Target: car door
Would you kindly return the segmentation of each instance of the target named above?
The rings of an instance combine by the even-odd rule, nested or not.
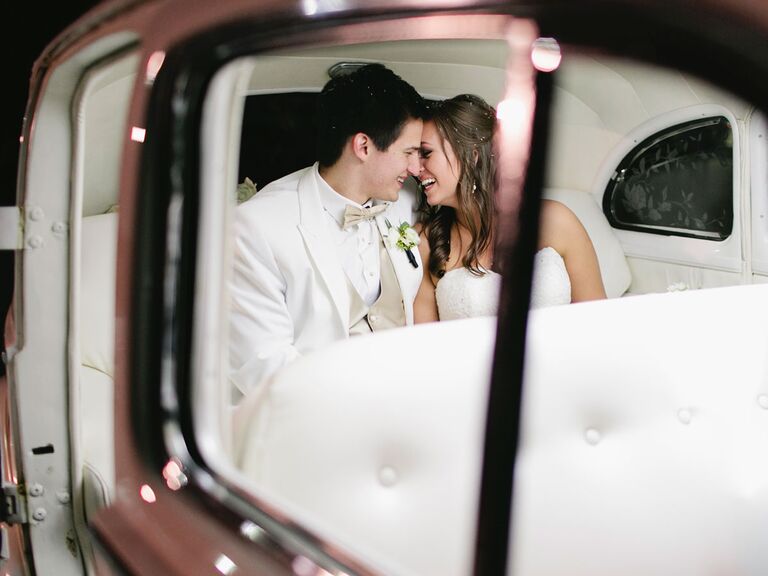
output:
[[[342,501],[324,518],[274,494],[274,488],[247,482],[228,458],[232,425],[220,352],[225,349],[232,214],[237,186],[244,96],[280,90],[317,91],[329,64],[345,58],[384,60],[429,96],[449,96],[477,76],[477,88],[487,90],[503,110],[508,107],[509,134],[529,134],[534,102],[534,74],[526,51],[510,40],[529,46],[535,38],[535,25],[526,21],[472,10],[445,14],[418,11],[378,19],[366,10],[328,20],[296,15],[290,27],[268,10],[253,8],[246,25],[216,25],[201,11],[171,35],[157,29],[148,49],[145,87],[135,97],[128,125],[140,128],[142,136],[128,143],[123,161],[117,284],[116,435],[116,502],[96,515],[94,525],[101,550],[122,569],[134,573],[171,573],[215,569],[223,573],[239,570],[260,573],[302,571],[371,573],[416,567],[392,551],[403,549],[403,532],[396,547],[348,527],[367,521],[364,513]],[[516,187],[522,183],[528,138],[504,144],[506,218],[515,220],[518,208]],[[458,548],[463,564],[452,569],[472,569],[475,490],[470,480],[460,495],[468,522],[450,522],[464,536]],[[461,442],[474,445],[484,426],[484,383],[473,391],[473,435]],[[338,492],[344,481],[326,477],[317,469],[318,478],[304,477],[315,493]],[[481,454],[476,448],[466,469],[475,482],[480,478]],[[411,547],[410,558],[425,562],[429,551]],[[485,323],[484,339],[492,344],[493,324]],[[521,291],[518,317],[524,317],[527,299]],[[388,484],[392,473],[384,466],[378,482]],[[213,515],[200,522],[201,505],[209,507]],[[219,16],[224,24],[233,16],[228,5]],[[264,134],[261,145],[276,146],[276,139]],[[491,358],[483,356],[484,369],[477,375],[488,374]],[[516,327],[516,346],[520,346],[523,322]],[[293,70],[304,84],[290,84]],[[322,499],[320,504],[333,509],[335,500]],[[301,62],[313,64],[303,77]],[[132,553],[138,545],[147,552],[139,556]],[[528,286],[524,275],[518,276],[521,288]],[[514,86],[506,81],[507,73],[515,76]],[[175,539],[182,530],[184,543]],[[230,538],[232,527],[240,534]]]
[[[639,374],[643,363],[623,365],[589,344],[607,339],[619,349],[621,331],[664,317],[694,319],[710,303],[727,307],[731,292],[682,300],[613,301],[534,314],[567,331],[557,341],[586,362],[563,366],[537,348],[539,362],[565,371],[557,376],[557,421],[547,417],[546,401],[532,410],[524,391],[528,305],[538,230],[539,198],[547,178],[551,69],[537,60],[537,37],[556,38],[565,51],[599,49],[693,72],[759,104],[768,101],[765,89],[752,80],[765,72],[760,48],[768,17],[757,7],[688,14],[685,3],[582,3],[576,8],[550,4],[420,3],[227,2],[216,5],[170,1],[107,5],[72,28],[69,41],[49,47],[36,72],[22,163],[20,210],[7,211],[9,222],[23,222],[23,236],[3,241],[3,247],[20,250],[9,373],[19,434],[15,437],[24,507],[32,517],[24,528],[36,573],[239,574],[503,573],[585,561],[599,572],[601,542],[590,541],[591,520],[605,518],[626,530],[629,516],[578,509],[578,490],[626,503],[615,477],[561,474],[528,466],[516,477],[516,454],[529,455],[526,432],[566,430],[572,452],[541,451],[561,462],[591,462],[606,429],[586,421],[608,404],[621,406],[621,395],[567,395],[593,379],[639,384],[621,370]],[[245,476],[232,456],[239,439],[226,377],[232,218],[242,178],[243,125],[249,96],[315,94],[325,80],[327,63],[385,59],[430,97],[445,97],[475,84],[496,101],[501,165],[499,250],[505,271],[498,317],[461,324],[434,325],[375,340],[393,358],[411,358],[405,369],[392,360],[362,380],[345,361],[346,343],[330,347],[287,372],[288,389],[349,384],[307,408],[306,395],[296,395],[304,410],[276,435],[272,463],[299,472],[271,484]],[[765,331],[742,322],[748,304],[759,302],[761,294],[749,293],[729,327],[753,344],[731,347],[753,360]],[[84,458],[84,436],[110,440],[109,424],[114,425],[113,486],[105,469]],[[563,519],[552,547],[535,545],[550,519]],[[372,462],[343,452],[345,445],[366,456],[391,445],[388,459]],[[630,571],[638,558],[618,555],[604,565]],[[390,404],[395,381],[419,382]],[[697,411],[676,405],[674,416],[686,427]],[[670,347],[658,346],[651,366],[666,366]],[[257,103],[257,116],[268,126],[270,108]],[[578,326],[604,327],[590,341]],[[422,349],[434,355],[431,364],[413,358]],[[360,381],[388,394],[360,393]],[[426,483],[412,483],[411,471],[423,472]],[[632,534],[655,535],[652,522]],[[547,39],[543,58],[558,58]],[[244,438],[267,442],[258,429]],[[106,411],[115,421],[88,420]],[[257,150],[276,141],[256,138]],[[749,556],[759,571],[760,555]],[[752,407],[764,408],[760,394]]]
[[[14,296],[6,332],[8,380],[8,422],[4,429],[4,489],[15,512],[5,517],[4,534],[19,535],[22,543],[9,549],[7,562],[31,573],[84,574],[93,570],[93,555],[86,525],[93,508],[108,503],[114,484],[112,437],[112,387],[114,304],[114,258],[117,214],[106,214],[117,201],[118,175],[129,97],[137,62],[131,48],[136,38],[122,29],[89,44],[79,34],[52,43],[38,59],[32,72],[20,157],[17,207],[4,209],[5,249],[17,250],[14,280]],[[108,21],[108,13],[93,14],[93,24]],[[102,232],[91,236],[96,227]]]

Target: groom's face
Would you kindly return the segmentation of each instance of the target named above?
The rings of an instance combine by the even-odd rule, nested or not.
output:
[[[423,122],[419,119],[410,119],[404,126],[398,138],[384,151],[373,148],[368,162],[366,184],[368,197],[380,200],[395,201],[404,182],[410,175],[417,176],[421,170],[419,154]]]

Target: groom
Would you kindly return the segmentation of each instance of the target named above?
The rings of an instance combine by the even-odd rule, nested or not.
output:
[[[402,222],[411,222],[411,203],[397,199],[405,179],[420,173],[420,147],[424,102],[412,86],[380,64],[369,64],[346,76],[330,79],[318,97],[317,163],[271,183],[238,207],[236,215],[230,344],[230,381],[243,395],[296,357],[338,339],[413,323],[413,303],[422,275],[418,250],[408,251],[389,242]]]

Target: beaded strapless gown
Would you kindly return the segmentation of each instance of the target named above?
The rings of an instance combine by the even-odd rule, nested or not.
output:
[[[444,320],[495,315],[498,307],[498,298],[501,278],[498,273],[489,270],[483,276],[476,276],[464,267],[449,270],[438,282],[435,293],[440,320]],[[550,306],[571,303],[571,283],[563,259],[557,251],[550,247],[545,247],[536,253],[534,260],[534,270],[531,297],[531,308]]]

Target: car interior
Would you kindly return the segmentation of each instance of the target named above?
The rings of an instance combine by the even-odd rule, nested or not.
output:
[[[638,554],[642,544],[664,550],[637,565],[655,574],[663,558],[683,572],[695,573],[690,555],[703,541],[728,557],[739,544],[729,538],[719,542],[716,526],[696,510],[696,498],[715,498],[725,511],[735,496],[724,473],[708,475],[706,452],[726,449],[721,426],[737,409],[737,399],[756,397],[765,336],[756,330],[749,348],[738,348],[709,336],[737,329],[728,319],[712,319],[701,310],[716,301],[740,315],[759,305],[759,293],[746,291],[735,300],[721,291],[705,301],[698,289],[764,283],[768,278],[768,228],[765,224],[765,120],[752,105],[686,73],[604,55],[579,53],[562,46],[562,62],[555,75],[544,197],[565,203],[580,218],[595,247],[609,300],[530,312],[524,430],[519,459],[513,552],[518,573],[555,573],[564,559],[578,559],[587,573],[592,551],[604,547],[615,555]],[[336,344],[292,367],[266,391],[233,407],[226,379],[226,275],[200,265],[198,304],[212,312],[199,320],[196,353],[202,357],[194,395],[195,433],[203,455],[211,467],[390,574],[470,573],[487,386],[496,325],[488,318],[408,328],[408,335],[376,334],[375,346],[402,351],[402,363],[381,363],[362,394],[357,367],[340,362],[351,354],[364,355],[371,343],[358,340]],[[402,41],[282,50],[236,60],[212,84],[205,111],[202,179],[220,179],[232,194],[214,199],[201,224],[200,237],[226,268],[231,250],[226,227],[238,200],[238,186],[250,179],[257,193],[266,183],[313,162],[312,105],[332,66],[345,62],[383,62],[432,100],[470,91],[497,105],[504,95],[508,46],[504,39]],[[136,53],[100,64],[84,81],[75,115],[77,155],[71,241],[75,288],[71,294],[72,382],[71,425],[84,527],[94,509],[109,504],[115,489],[112,419],[112,391],[120,150],[126,138],[150,138],[126,124],[139,63]],[[755,411],[730,433],[749,438],[745,451],[767,439],[768,427]],[[442,362],[419,364],[424,342],[448,358],[465,357],[430,379]],[[670,523],[647,535],[659,506],[668,506]],[[690,500],[669,502],[675,491],[663,483],[690,485]],[[651,341],[632,326],[645,326],[653,319],[662,322]],[[609,513],[639,520],[616,532]],[[693,469],[674,464],[680,454],[694,454]],[[744,373],[740,379],[725,374],[725,358]],[[643,295],[643,301],[628,309],[617,302]],[[695,436],[698,415],[713,415]],[[737,514],[764,525],[737,503]],[[608,573],[605,555],[593,573]],[[558,480],[566,474],[573,481],[567,491]],[[679,541],[697,524],[707,528]],[[686,326],[684,342],[675,339],[679,326]],[[718,385],[724,378],[735,384],[729,391]],[[649,480],[634,489],[629,477]],[[207,347],[211,334],[218,335],[217,347]],[[613,508],[599,508],[600,499],[609,499]],[[697,387],[684,374],[695,370]],[[563,546],[553,555],[548,540]],[[607,476],[612,489],[598,488]],[[332,368],[333,378],[317,379]]]
[[[71,332],[76,336],[71,353],[76,367],[72,374],[70,433],[72,437],[75,482],[80,488],[75,493],[76,510],[81,518],[81,531],[96,509],[111,503],[115,488],[113,416],[115,306],[119,175],[122,141],[129,131],[127,124],[128,108],[138,65],[138,56],[133,52],[108,62],[91,72],[84,81],[74,115],[77,144],[82,153],[76,156],[78,164],[73,167],[76,181],[71,231],[73,280],[75,287],[71,292]]]

